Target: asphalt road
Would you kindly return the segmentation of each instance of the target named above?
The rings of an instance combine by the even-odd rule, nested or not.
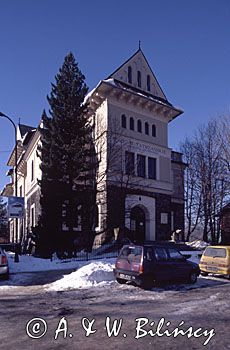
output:
[[[230,292],[230,281],[223,278],[208,279],[200,278],[197,285],[158,286],[151,291],[145,291],[133,286],[113,284],[108,286],[61,292],[51,292],[44,289],[45,284],[62,277],[63,272],[57,271],[55,272],[30,274],[26,275],[24,286],[17,282],[17,277],[13,276],[11,283],[14,287],[0,290],[1,307],[0,312],[0,349],[11,349],[15,350],[26,349],[90,349],[146,349],[230,349],[230,310],[229,306]],[[110,333],[114,320],[117,320],[118,331],[116,335]]]

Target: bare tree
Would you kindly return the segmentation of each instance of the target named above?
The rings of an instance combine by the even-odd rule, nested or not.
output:
[[[125,225],[122,213],[128,214],[125,212],[130,209],[125,208],[125,200],[130,190],[137,187],[141,180],[135,177],[135,170],[137,167],[137,161],[135,158],[131,159],[127,159],[127,154],[134,155],[132,143],[127,136],[124,130],[121,129],[119,121],[115,118],[110,121],[110,126],[107,130],[103,120],[97,120],[95,124],[95,146],[98,163],[95,180],[96,181],[95,186],[97,193],[97,198],[100,203],[101,209],[100,213],[104,218],[103,229],[100,233],[109,231],[108,223],[108,219],[111,214],[108,209],[107,203],[108,203],[107,191],[109,186],[117,188],[119,192],[119,197],[124,205],[124,208],[117,208],[117,225],[121,233],[125,231]]]
[[[227,163],[223,159],[224,147],[222,138],[220,138],[220,125],[219,120],[211,120],[208,124],[199,128],[191,139],[185,140],[181,147],[188,165],[185,177],[185,198],[187,226],[187,239],[198,223],[202,224],[203,232],[203,240],[216,243],[220,240],[220,234],[219,213],[225,202],[229,193],[229,184]]]
[[[230,116],[224,116],[219,119],[219,138],[221,139],[223,147],[223,151],[221,157],[221,158],[225,164],[229,172],[230,172]]]
[[[195,147],[195,142],[186,138],[184,142],[181,145],[181,151],[184,156],[184,160],[187,165],[185,169],[184,178],[185,193],[184,197],[185,203],[185,208],[186,230],[186,239],[188,242],[191,235],[197,227],[200,221],[201,207],[201,195],[200,186],[198,181],[198,174],[197,170],[198,166],[198,162],[197,155]]]

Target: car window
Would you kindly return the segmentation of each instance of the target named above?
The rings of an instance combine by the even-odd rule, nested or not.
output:
[[[183,255],[179,253],[176,249],[169,248],[168,250],[170,258],[176,260],[184,260],[184,259]]]
[[[158,248],[158,247],[154,249],[155,251],[155,256],[158,261],[167,261],[168,259],[166,250],[163,248]]]
[[[152,261],[154,258],[153,252],[153,248],[151,247],[146,247],[146,252],[145,256],[147,261]]]
[[[215,257],[224,257],[225,259],[226,255],[226,249],[224,248],[213,248],[209,247],[205,249],[204,256]]]
[[[139,262],[141,261],[142,251],[142,247],[124,247],[121,252],[120,257],[121,258],[125,258],[129,260],[130,261]]]

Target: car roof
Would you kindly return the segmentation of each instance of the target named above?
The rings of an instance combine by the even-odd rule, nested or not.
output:
[[[124,247],[157,247],[172,248],[176,248],[177,250],[177,245],[172,242],[173,243],[168,242],[164,243],[160,242],[154,242],[150,243],[135,243],[125,244]]]
[[[129,246],[136,247],[134,246],[143,247],[157,247],[168,248],[172,248],[181,251],[193,251],[198,249],[194,247],[192,247],[182,242],[176,243],[178,242],[170,241],[146,241],[144,242],[133,242],[124,244],[125,247]]]
[[[206,249],[209,248],[223,248],[229,250],[230,250],[230,245],[212,245],[214,246],[211,245],[209,246],[207,246]]]

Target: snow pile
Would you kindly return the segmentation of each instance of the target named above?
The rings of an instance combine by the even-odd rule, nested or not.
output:
[[[67,290],[79,288],[84,288],[94,286],[102,286],[109,283],[114,280],[114,276],[113,272],[114,264],[112,261],[109,262],[101,260],[102,261],[95,261],[88,263],[80,268],[76,271],[64,276],[62,279],[55,282],[46,286],[47,290],[53,290],[58,291],[63,290]]]
[[[209,244],[201,240],[197,240],[190,242],[186,242],[187,245],[194,248],[199,249],[201,250],[206,248]]]

